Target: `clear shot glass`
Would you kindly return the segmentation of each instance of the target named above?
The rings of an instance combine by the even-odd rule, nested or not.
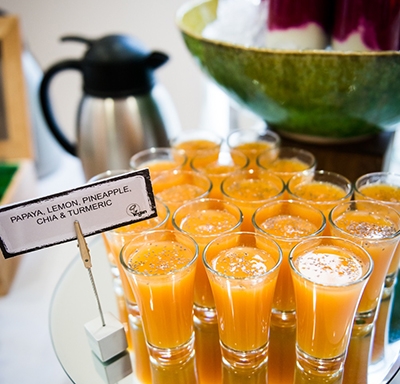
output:
[[[215,302],[219,329],[222,360],[225,365],[237,369],[253,370],[267,363],[271,314],[274,291],[282,258],[282,254],[279,245],[274,241],[263,235],[252,232],[239,232],[235,233],[225,234],[213,240],[207,245],[203,253],[203,260],[210,282]]]
[[[318,236],[322,234],[325,228],[326,223],[325,218],[322,212],[309,204],[293,200],[278,200],[273,202],[268,203],[257,209],[253,216],[253,224],[257,233],[261,233],[276,241],[282,249],[282,254],[283,258],[279,273],[273,301],[272,318],[273,325],[289,326],[295,323],[295,316],[296,306],[292,278],[289,263],[289,253],[292,248],[302,240]]]
[[[319,380],[323,377],[327,379],[334,378],[342,375],[346,355],[356,312],[361,296],[373,269],[373,261],[367,252],[354,242],[336,237],[321,237],[305,239],[295,246],[290,253],[289,260],[293,281],[296,300],[296,356],[297,364],[303,371]]]
[[[243,218],[241,210],[235,205],[227,201],[216,199],[206,199],[193,200],[183,205],[175,211],[172,220],[174,228],[189,235],[195,240],[199,247],[199,255],[201,256],[207,243],[225,233],[235,232],[240,231]],[[209,323],[216,323],[216,319],[215,304],[210,285],[203,262],[200,256],[197,264],[194,293],[194,313],[198,320]]]
[[[198,247],[195,241],[189,236],[178,231],[164,230],[156,230],[142,233],[135,237],[121,249],[120,260],[125,270],[136,299],[141,317],[151,362],[157,365],[171,365],[182,364],[190,360],[194,355],[193,297],[195,276],[196,262],[198,255]]]

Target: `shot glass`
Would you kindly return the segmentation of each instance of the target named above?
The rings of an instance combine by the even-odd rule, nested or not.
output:
[[[363,175],[356,180],[354,187],[354,196],[356,200],[372,200],[387,204],[400,213],[400,174],[396,174],[387,172],[376,172]],[[398,246],[394,254],[387,274],[385,278],[385,284],[382,299],[388,298],[392,295],[400,261],[400,247]]]
[[[327,223],[324,233],[324,235],[330,235],[330,224],[328,220],[328,216],[331,209],[338,204],[345,201],[350,201],[353,194],[353,184],[344,176],[337,173],[322,170],[318,170],[310,173],[296,175],[289,179],[287,186],[288,195],[290,199],[299,200],[308,203],[319,209],[324,213]]]
[[[118,275],[120,280],[122,295],[126,309],[130,336],[135,357],[134,362],[134,371],[138,380],[145,383],[150,382],[151,374],[149,355],[143,332],[142,321],[136,299],[127,277],[125,270],[121,264],[120,259],[120,252],[124,245],[129,243],[135,236],[145,231],[153,229],[165,229],[169,218],[169,211],[167,206],[160,201],[156,201],[157,217],[131,224],[108,231],[103,234],[107,241],[113,262],[118,271]]]
[[[355,190],[354,195],[356,200],[372,200],[387,204],[400,213],[400,175],[388,172],[375,172],[362,175],[356,180],[354,188]],[[387,349],[388,339],[388,316],[390,315],[391,299],[397,277],[400,260],[400,247],[399,244],[396,248],[385,279],[384,286],[373,338],[373,345],[371,357],[371,364],[375,364],[379,362],[384,361]]]
[[[190,163],[196,154],[205,150],[209,151],[212,150],[218,152],[220,149],[223,142],[223,138],[214,132],[210,130],[202,129],[193,129],[191,130],[185,130],[181,132],[176,136],[170,140],[171,147],[177,149],[184,150],[187,156],[188,160],[186,164],[185,169],[190,170]]]
[[[296,300],[296,354],[297,366],[309,374],[329,378],[335,377],[342,374],[356,311],[362,294],[373,268],[373,262],[370,256],[362,247],[351,241],[335,237],[326,237],[322,236],[303,240],[291,250],[289,258]]]
[[[200,199],[186,203],[176,210],[173,216],[172,221],[174,228],[183,232],[189,235],[195,240],[199,247],[199,257],[196,270],[195,286],[194,291],[194,311],[195,315],[200,321],[209,323],[216,322],[215,304],[210,285],[201,256],[205,247],[209,242],[222,234],[236,231],[240,231],[243,218],[241,210],[235,205],[227,201],[215,199]]]
[[[242,171],[238,171],[224,179],[221,184],[221,190],[223,199],[231,202],[239,207],[243,214],[243,218],[242,231],[254,231],[254,227],[252,223],[252,217],[256,209],[265,204],[271,201],[281,199],[285,190],[285,183],[281,178],[269,172],[261,170],[250,169]]]
[[[228,150],[212,151],[203,151],[194,156],[191,162],[191,166],[192,170],[205,174],[209,177],[213,185],[209,196],[212,198],[222,199],[221,188],[221,181],[236,171],[243,170],[247,167],[249,161],[246,155],[240,151],[232,149]]]
[[[329,215],[329,221],[331,225],[331,230],[333,235],[351,240],[363,247],[370,255],[374,263],[374,268],[358,307],[354,327],[360,329],[364,329],[366,333],[373,328],[376,317],[377,307],[382,294],[386,275],[399,239],[400,231],[400,215],[392,208],[386,205],[373,201],[359,200],[341,203],[332,209]]]
[[[208,197],[212,187],[212,183],[207,176],[197,172],[184,170],[175,170],[173,171],[165,171],[156,178],[154,180],[152,185],[155,196],[167,205],[170,211],[171,217],[168,224],[168,228],[172,229],[172,216],[177,208],[189,201],[196,199],[204,198]]]
[[[274,150],[271,155],[270,151],[265,151],[258,156],[256,160],[258,166],[263,169],[273,172],[282,178],[287,183],[290,178],[297,174],[315,171],[316,167],[316,160],[314,155],[308,151],[294,147],[280,147],[277,156]]]
[[[148,168],[152,179],[156,178],[160,173],[166,170],[173,170],[182,169],[185,165],[187,161],[187,157],[184,151],[172,148],[162,147],[153,147],[139,152],[132,156],[129,164],[132,169],[136,170],[144,168]]]
[[[263,151],[268,151],[272,160],[278,156],[278,152],[281,142],[279,135],[272,131],[264,128],[262,129],[250,128],[248,129],[240,129],[232,131],[227,138],[227,143],[230,148],[242,151],[249,159],[248,169],[253,169],[257,167],[256,159]]]
[[[267,363],[271,312],[274,291],[282,258],[282,254],[279,245],[274,241],[263,235],[252,232],[236,232],[222,235],[210,242],[206,247],[203,253],[203,260],[211,285],[216,307],[222,357],[223,363],[227,366],[239,369],[255,369]]]
[[[198,255],[198,247],[195,241],[189,236],[178,231],[164,230],[156,230],[142,233],[134,238],[122,248],[120,255],[121,264],[125,269],[139,308],[151,362],[160,366],[182,364],[194,356],[193,298],[196,262]]]
[[[279,200],[264,205],[256,210],[253,216],[253,224],[257,233],[261,233],[271,238],[277,242],[281,248],[283,256],[275,290],[272,312],[272,322],[276,325],[288,326],[295,323],[295,312],[296,308],[292,278],[289,263],[289,253],[292,248],[302,240],[321,235],[324,230],[326,223],[323,213],[319,210],[308,204],[292,200]]]

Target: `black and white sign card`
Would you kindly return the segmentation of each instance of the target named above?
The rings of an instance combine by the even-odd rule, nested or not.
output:
[[[76,239],[74,222],[79,221],[84,236],[90,236],[108,230],[157,216],[156,206],[148,169],[137,170],[85,185],[81,187],[40,198],[0,207],[0,246],[5,258],[11,257]]]

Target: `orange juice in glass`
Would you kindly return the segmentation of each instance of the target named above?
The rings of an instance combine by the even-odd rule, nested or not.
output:
[[[171,147],[177,149],[182,150],[186,153],[187,161],[185,169],[190,170],[190,164],[194,156],[199,153],[203,151],[219,151],[223,142],[223,138],[214,132],[210,130],[202,129],[194,129],[190,130],[185,130],[181,131],[178,135],[170,140]]]
[[[365,201],[358,200],[349,202],[342,203],[332,209],[329,215],[332,233],[337,236],[351,240],[359,244],[370,254],[374,264],[374,268],[368,283],[365,289],[358,307],[354,326],[361,329],[372,329],[376,316],[376,312],[381,295],[383,291],[384,281],[399,238],[400,220],[400,216],[392,207],[369,200]]]
[[[187,161],[187,157],[184,151],[172,148],[162,147],[154,147],[140,151],[131,157],[129,165],[134,170],[138,170],[144,168],[148,168],[152,179],[156,178],[162,171],[171,170],[182,169],[185,165]]]
[[[247,129],[240,129],[232,131],[227,138],[227,143],[230,148],[242,151],[249,159],[248,168],[257,168],[256,158],[264,151],[268,151],[271,157],[272,158],[276,158],[278,154],[278,150],[281,142],[280,137],[273,131],[264,128],[262,129],[251,128]]]
[[[388,172],[375,172],[360,176],[356,181],[354,187],[354,195],[356,200],[366,200],[370,199],[376,201],[387,204],[400,213],[400,175]],[[373,348],[371,358],[371,363],[373,364],[384,360],[387,349],[389,327],[388,326],[388,317],[390,314],[389,307],[391,307],[391,297],[393,293],[398,271],[400,259],[400,246],[397,245],[385,279],[384,287],[383,291],[373,339]]]
[[[260,170],[249,169],[249,170],[240,171],[233,174],[224,179],[221,184],[221,190],[223,199],[231,202],[240,208],[244,217],[242,227],[242,231],[254,231],[254,227],[252,223],[252,217],[256,209],[265,204],[271,201],[281,199],[285,189],[285,184],[281,178],[269,172]]]
[[[282,178],[287,183],[290,178],[299,173],[310,172],[315,171],[316,165],[316,161],[315,157],[311,152],[301,149],[293,147],[280,147],[277,156],[274,152],[272,157],[268,150],[260,154],[257,158],[257,165],[263,169],[273,172]]]
[[[254,369],[266,363],[268,354],[269,330],[273,296],[282,256],[279,245],[274,241],[263,235],[252,232],[233,232],[235,233],[224,234],[213,240],[207,245],[203,253],[203,259],[210,282],[215,302],[223,363],[231,367],[239,368]]]
[[[173,171],[165,171],[152,181],[153,191],[157,199],[163,202],[168,206],[171,215],[171,219],[168,224],[169,228],[172,229],[172,216],[176,209],[178,208],[186,202],[196,199],[208,197],[212,187],[212,183],[207,176],[197,172],[184,170],[175,170]]]
[[[382,203],[387,204],[400,213],[400,174],[396,174],[388,172],[376,172],[363,175],[356,180],[354,190],[355,190],[354,195],[356,200],[375,200]],[[383,299],[390,297],[393,291],[394,286],[400,261],[400,247],[398,246],[394,254],[386,277],[385,278],[385,285],[383,295]]]
[[[134,238],[123,247],[120,256],[121,263],[125,269],[139,308],[151,360],[156,364],[163,365],[182,363],[190,359],[194,353],[193,304],[193,298],[196,262],[198,255],[198,246],[192,238],[178,231],[164,230],[156,230],[142,233]]]
[[[213,185],[212,186],[209,197],[218,199],[222,198],[221,187],[221,181],[236,171],[245,169],[248,165],[249,161],[246,155],[240,151],[229,149],[231,150],[209,151],[203,151],[194,156],[191,162],[191,168],[195,171],[203,173],[209,177]]]
[[[215,322],[216,318],[214,301],[210,285],[201,257],[205,247],[210,241],[224,233],[236,231],[240,230],[243,218],[241,211],[238,207],[227,201],[216,199],[200,199],[186,203],[176,210],[172,218],[173,226],[177,229],[189,235],[195,240],[199,247],[199,257],[196,270],[195,286],[194,291],[194,311],[195,315],[200,321],[207,322]]]
[[[295,308],[296,310],[292,278],[288,259],[290,250],[298,243],[304,239],[321,235],[325,227],[325,217],[321,211],[308,204],[292,200],[279,200],[264,205],[256,210],[253,217],[253,223],[256,232],[264,234],[270,237],[278,243],[282,250],[282,261],[275,290],[273,305],[272,320],[275,325],[283,325],[295,322]]]
[[[289,179],[287,186],[287,190],[289,198],[305,202],[319,209],[324,213],[327,223],[325,230],[324,235],[330,235],[330,224],[328,221],[328,216],[331,209],[338,204],[344,201],[348,201],[352,198],[353,192],[353,185],[347,178],[337,173],[320,170],[309,173],[296,175]]]
[[[145,231],[153,229],[162,229],[166,227],[169,217],[169,211],[166,205],[159,201],[156,201],[157,215],[156,217],[124,226],[105,232],[103,235],[107,240],[112,258],[113,258],[113,264],[118,271],[118,275],[120,279],[121,288],[124,301],[127,312],[129,328],[135,356],[134,362],[136,375],[139,381],[145,383],[151,383],[150,361],[147,347],[144,343],[144,338],[141,318],[134,294],[125,271],[120,262],[120,252],[124,245],[130,242],[133,237]]]
[[[296,302],[296,351],[297,365],[302,367],[304,371],[326,377],[334,377],[342,372],[356,310],[365,286],[371,274],[373,267],[373,263],[370,256],[362,247],[351,241],[335,237],[326,237],[322,236],[303,240],[290,251],[289,262],[292,273]]]

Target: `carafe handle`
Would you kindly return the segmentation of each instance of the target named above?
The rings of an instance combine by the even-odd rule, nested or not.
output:
[[[61,129],[56,120],[53,112],[50,100],[50,84],[55,75],[61,71],[73,69],[74,70],[82,71],[81,65],[81,61],[75,60],[66,60],[55,64],[45,72],[40,85],[40,102],[44,117],[51,132],[63,148],[72,155],[77,156],[77,150],[76,145],[70,142]]]

